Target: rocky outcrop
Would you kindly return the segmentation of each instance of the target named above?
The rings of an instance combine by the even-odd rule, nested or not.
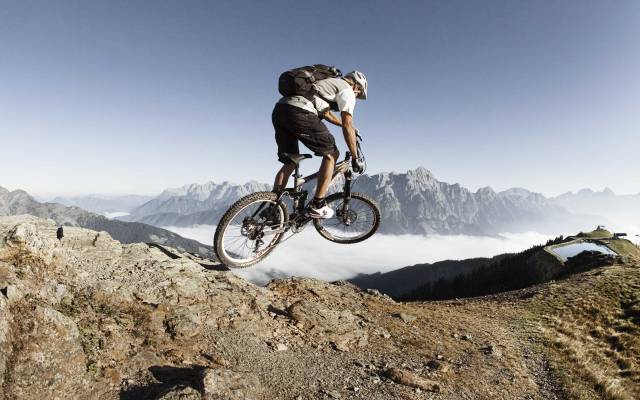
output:
[[[266,312],[253,311],[255,307],[265,309],[270,300],[264,290],[230,274],[208,271],[188,257],[169,256],[159,248],[143,244],[124,245],[112,239],[107,233],[69,227],[61,239],[56,238],[57,227],[53,222],[26,216],[0,218],[0,319],[3,334],[0,338],[0,376],[4,376],[4,387],[7,394],[21,398],[51,398],[46,393],[52,393],[60,398],[77,398],[105,395],[122,384],[123,377],[135,375],[136,371],[168,360],[164,352],[178,351],[196,355],[198,350],[189,347],[190,339],[202,334],[204,327],[241,326],[266,318]]]
[[[310,346],[343,351],[366,346],[371,325],[366,318],[332,302],[334,294],[342,292],[344,298],[359,299],[364,295],[349,285],[339,286],[302,279],[274,282],[269,289],[258,287],[228,272],[205,268],[189,255],[172,249],[139,243],[123,245],[105,233],[68,226],[62,239],[56,236],[57,226],[53,221],[27,216],[0,217],[0,378],[7,398],[116,398],[154,398],[178,398],[201,395],[205,398],[245,399],[262,398],[262,383],[257,374],[233,368],[249,348],[255,358],[261,353],[300,351]],[[176,366],[193,364],[193,377],[175,381],[182,372]],[[175,368],[172,378],[158,381],[163,369]],[[305,294],[326,297],[327,302],[310,301]]]

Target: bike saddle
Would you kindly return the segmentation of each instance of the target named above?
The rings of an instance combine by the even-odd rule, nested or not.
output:
[[[304,160],[302,159],[312,158],[312,154],[299,154],[285,153],[281,153],[281,156],[287,161],[289,161],[296,165],[299,165],[300,161]]]

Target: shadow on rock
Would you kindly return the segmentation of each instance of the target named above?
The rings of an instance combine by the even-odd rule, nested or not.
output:
[[[218,261],[204,258],[192,253],[181,252],[173,248],[168,247],[155,243],[146,243],[150,248],[154,248],[159,250],[167,256],[172,259],[186,258],[191,260],[197,263],[203,267],[208,270],[225,271],[231,271],[228,267]]]
[[[199,392],[203,390],[201,374],[205,367],[199,366],[185,367],[181,368],[172,366],[153,366],[148,369],[155,382],[149,382],[145,385],[139,386],[134,386],[121,390],[120,397],[121,400],[134,400],[156,399],[162,396],[166,392],[177,386],[189,387]]]

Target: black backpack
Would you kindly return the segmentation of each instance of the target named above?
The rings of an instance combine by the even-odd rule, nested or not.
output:
[[[302,67],[289,70],[282,73],[279,78],[278,85],[279,92],[284,96],[288,96],[301,95],[307,97],[314,96],[313,84],[318,81],[329,78],[342,76],[341,71],[335,67],[319,64]]]

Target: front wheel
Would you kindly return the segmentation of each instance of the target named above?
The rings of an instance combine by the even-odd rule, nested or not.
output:
[[[277,200],[277,195],[272,192],[257,192],[244,197],[236,202],[222,217],[217,227],[214,238],[214,250],[220,262],[231,268],[244,268],[257,263],[266,257],[276,246],[282,238],[288,219],[288,213],[285,204]]]
[[[362,193],[352,192],[349,200],[345,199],[345,194],[341,192],[332,194],[326,198],[327,205],[333,209],[335,213],[333,217],[328,219],[314,219],[314,225],[319,234],[328,240],[336,243],[347,244],[357,243],[367,239],[375,233],[379,227],[381,217],[379,208],[374,200]]]

